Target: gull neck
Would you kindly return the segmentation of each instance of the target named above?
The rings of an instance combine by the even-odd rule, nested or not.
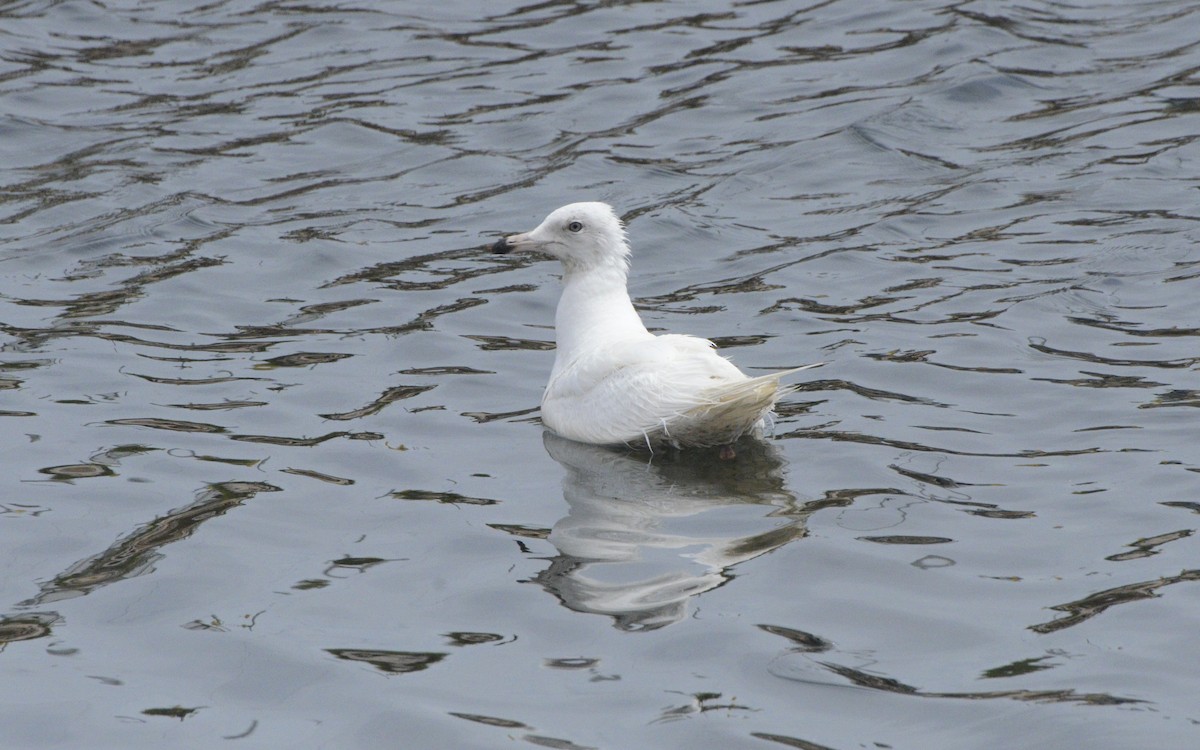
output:
[[[642,338],[650,336],[634,307],[627,291],[627,272],[623,265],[605,264],[596,266],[568,270],[564,277],[564,288],[556,313],[556,337],[557,351],[555,369],[560,369],[589,347],[626,338]]]

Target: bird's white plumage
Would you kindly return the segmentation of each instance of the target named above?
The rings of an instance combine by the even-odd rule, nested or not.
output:
[[[555,433],[572,440],[595,444],[725,446],[757,428],[786,389],[780,387],[780,377],[817,364],[750,379],[716,351],[713,343],[705,339],[678,334],[654,335],[648,332],[633,306],[627,291],[629,249],[621,222],[608,204],[574,203],[554,211],[534,230],[502,239],[494,248],[499,252],[532,248],[558,258],[564,265],[564,289],[556,313],[557,357],[541,404],[542,422]]]

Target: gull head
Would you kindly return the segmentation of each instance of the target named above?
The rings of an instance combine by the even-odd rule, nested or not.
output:
[[[623,271],[628,269],[629,250],[623,224],[610,205],[599,202],[582,202],[567,205],[557,209],[547,216],[540,225],[531,231],[502,238],[492,246],[492,252],[500,254],[523,250],[537,251],[561,260],[567,272],[604,267],[614,267]]]

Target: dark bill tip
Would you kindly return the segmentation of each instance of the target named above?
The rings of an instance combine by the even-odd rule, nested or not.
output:
[[[495,254],[507,254],[512,250],[512,246],[507,243],[507,238],[501,238],[494,243],[491,247],[491,252]]]

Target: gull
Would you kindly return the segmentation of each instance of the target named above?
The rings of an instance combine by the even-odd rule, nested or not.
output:
[[[649,333],[627,292],[630,250],[623,224],[610,205],[598,202],[580,202],[558,208],[532,231],[503,237],[492,246],[493,253],[532,250],[557,258],[564,265],[563,289],[555,317],[556,357],[541,403],[542,424],[561,437],[583,443],[630,447],[719,448],[721,459],[734,458],[733,443],[745,434],[760,434],[778,399],[795,387],[781,385],[780,378],[824,363],[811,364],[750,378],[717,352],[712,341],[690,335]]]

